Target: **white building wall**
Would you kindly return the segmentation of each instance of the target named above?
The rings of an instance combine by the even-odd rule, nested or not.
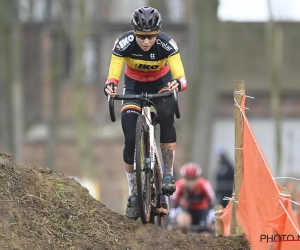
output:
[[[129,23],[131,16],[131,15],[135,9],[139,8],[137,7],[145,6],[149,3],[148,2],[147,0],[121,0],[123,1],[117,0],[111,0],[111,4],[110,17],[112,17],[110,21],[113,22],[121,22],[126,21]]]
[[[287,176],[296,175],[300,176],[300,155],[299,151],[300,147],[300,119],[290,119],[282,121],[282,170],[279,176]],[[271,119],[251,119],[249,122],[251,127],[258,142],[266,157],[270,167],[275,178],[275,163],[276,159],[275,155],[274,124]],[[231,160],[234,162],[234,119],[230,120],[218,119],[214,124],[214,131],[212,140],[211,157],[211,167],[210,178],[213,179],[213,172],[216,165],[216,158],[215,154],[217,146],[221,146],[226,149]]]

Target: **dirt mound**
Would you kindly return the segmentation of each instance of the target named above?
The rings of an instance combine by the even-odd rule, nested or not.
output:
[[[80,249],[84,250],[125,249],[146,249],[181,249],[249,249],[248,244],[244,237],[212,237],[188,236],[167,231],[152,225],[143,225],[137,221],[132,221],[110,210],[89,195],[88,190],[84,188],[76,181],[54,171],[30,167],[14,162],[11,156],[0,154],[0,220],[0,249],[27,250],[35,249],[50,250]]]

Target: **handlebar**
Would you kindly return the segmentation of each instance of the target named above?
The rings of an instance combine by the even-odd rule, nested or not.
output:
[[[140,99],[149,100],[153,98],[159,98],[168,97],[172,96],[174,100],[175,111],[175,115],[178,120],[180,118],[180,114],[178,102],[178,98],[176,90],[174,90],[173,93],[169,92],[160,93],[156,94],[150,94],[146,93],[138,94],[118,95],[117,95],[114,97],[108,96],[109,109],[111,121],[114,122],[116,121],[114,107],[114,100],[133,100]]]

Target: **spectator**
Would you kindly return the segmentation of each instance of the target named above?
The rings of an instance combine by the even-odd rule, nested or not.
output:
[[[228,204],[228,200],[223,200],[224,197],[232,197],[234,180],[234,170],[233,165],[229,160],[224,148],[218,148],[217,153],[218,159],[218,163],[216,171],[216,190],[215,188],[217,203],[222,205],[224,208]]]

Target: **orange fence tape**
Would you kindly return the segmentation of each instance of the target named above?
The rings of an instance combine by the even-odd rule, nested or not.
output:
[[[232,206],[233,202],[232,199],[222,211],[222,215],[220,217],[221,222],[222,220],[223,226],[223,235],[228,236],[230,235],[230,225],[232,213]]]
[[[298,241],[299,226],[296,218],[292,210],[289,196],[282,196],[288,200],[280,199],[281,187],[273,178],[270,168],[264,155],[256,140],[253,132],[245,115],[244,109],[245,95],[242,100],[242,105],[241,109],[244,115],[243,144],[244,170],[242,183],[238,202],[237,217],[238,222],[242,227],[250,243],[253,250],[287,250],[300,249],[300,241]],[[227,206],[222,220],[224,224],[224,235],[229,235],[230,225],[228,227],[228,218],[231,213],[231,208]],[[286,211],[282,208],[285,207]]]

